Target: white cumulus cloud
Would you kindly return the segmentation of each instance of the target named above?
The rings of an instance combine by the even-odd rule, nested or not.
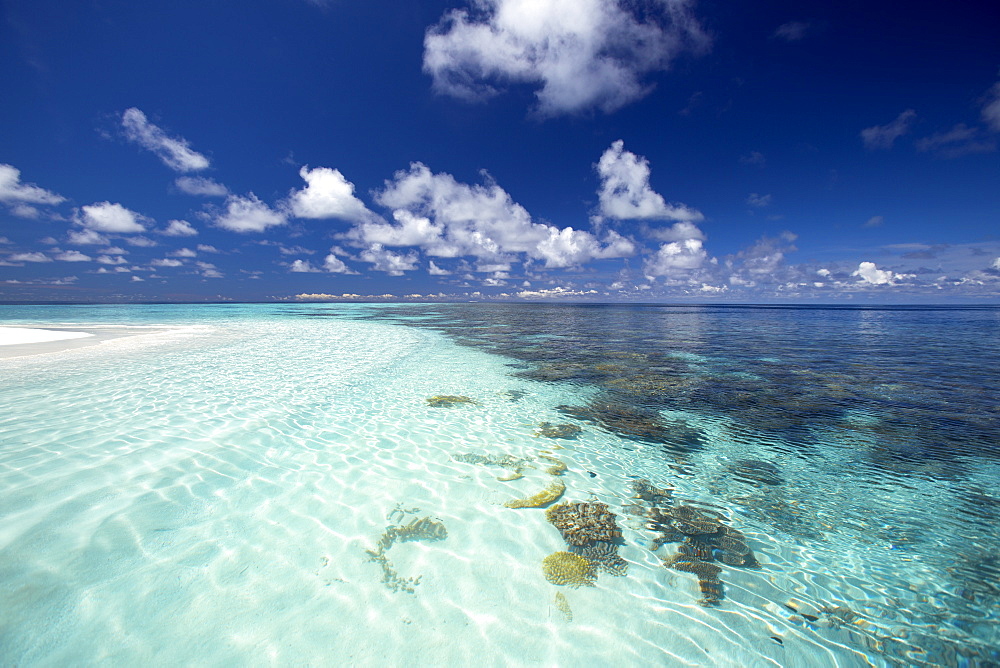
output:
[[[23,206],[25,212],[33,207],[24,207],[27,204],[54,205],[66,201],[64,197],[33,184],[20,182],[20,170],[8,164],[0,164],[0,202]],[[21,217],[35,217],[33,216],[25,216]]]
[[[198,171],[210,167],[208,159],[190,148],[186,139],[169,137],[161,128],[150,122],[142,111],[133,107],[123,112],[121,121],[125,137],[157,155],[170,169],[180,172]]]
[[[354,185],[345,178],[339,170],[330,168],[318,167],[311,170],[305,166],[300,169],[299,175],[306,181],[306,187],[298,191],[293,190],[288,199],[287,204],[293,215],[300,218],[319,219],[333,218],[356,222],[368,221],[378,218],[354,194]]]
[[[640,4],[615,0],[472,0],[472,9],[455,9],[445,13],[440,22],[428,30],[425,38],[424,71],[432,76],[436,91],[468,100],[480,100],[495,95],[505,83],[537,85],[538,112],[546,116],[598,108],[608,113],[646,95],[653,88],[644,80],[650,73],[666,70],[674,58],[683,51],[701,52],[707,49],[710,41],[691,11],[689,0],[651,0]]]
[[[915,274],[907,274],[895,273],[889,270],[881,270],[877,268],[876,263],[865,261],[859,264],[858,269],[850,275],[859,277],[861,283],[873,285],[894,285],[903,280],[914,278]]]
[[[199,233],[190,223],[184,220],[169,220],[166,228],[159,232],[166,236],[180,237],[189,236],[195,236]]]
[[[293,273],[319,273],[321,270],[312,265],[308,260],[295,259],[289,266],[289,271]]]
[[[72,262],[92,261],[91,257],[75,250],[68,250],[70,251],[65,251],[56,255],[54,259],[59,261]]]
[[[14,262],[30,262],[35,263],[50,262],[53,260],[41,252],[26,252],[9,255],[8,260]]]
[[[656,254],[647,259],[643,267],[645,275],[651,279],[660,276],[672,276],[699,268],[704,264],[708,257],[701,240],[696,238],[667,243],[662,245]]]
[[[334,253],[330,253],[324,260],[323,266],[324,270],[331,273],[354,274],[359,273],[352,270]]]
[[[623,140],[617,140],[604,152],[596,166],[600,178],[599,201],[599,211],[602,216],[622,220],[631,219],[691,221],[703,220],[703,214],[682,204],[668,204],[663,197],[652,189],[649,182],[651,172],[647,159],[625,150]]]
[[[360,260],[373,264],[373,269],[385,272],[392,276],[401,276],[406,271],[414,270],[417,265],[417,254],[412,252],[405,255],[386,249],[380,244],[374,244],[360,253]]]
[[[91,231],[115,234],[128,234],[146,231],[141,221],[143,217],[119,204],[106,201],[81,207],[76,219],[76,223]]]
[[[284,225],[287,221],[284,214],[271,208],[259,199],[252,192],[246,197],[230,195],[226,203],[226,210],[215,218],[215,225],[226,230],[243,233],[262,232],[271,227]]]
[[[519,254],[542,261],[550,268],[571,266],[593,259],[631,255],[636,251],[631,242],[612,232],[601,242],[590,232],[532,222],[529,212],[488,177],[484,185],[470,185],[458,182],[450,174],[434,174],[422,163],[413,163],[408,171],[399,171],[377,196],[378,203],[393,209],[395,224],[370,222],[359,225],[344,236],[361,243],[388,246],[419,246],[430,256],[443,257],[472,256],[480,260],[509,261]]]

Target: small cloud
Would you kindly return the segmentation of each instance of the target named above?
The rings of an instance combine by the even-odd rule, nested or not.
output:
[[[222,278],[223,274],[219,271],[215,265],[207,262],[198,261],[195,264],[200,270],[201,275],[206,278]]]
[[[198,251],[204,252],[215,253],[221,252],[212,245],[200,244],[196,247]]]
[[[309,261],[299,259],[295,259],[289,266],[289,271],[295,273],[321,273],[321,270],[312,265]]]
[[[884,216],[873,216],[866,221],[863,226],[867,228],[878,227],[882,226],[884,222]]]
[[[704,97],[704,93],[701,91],[696,91],[689,98],[686,106],[677,113],[683,116],[690,116],[694,111],[698,107],[702,104]]]
[[[81,207],[74,221],[88,230],[99,232],[117,234],[127,234],[145,231],[145,227],[139,222],[143,217],[117,203],[106,201]]]
[[[790,42],[796,42],[802,40],[808,31],[810,26],[807,22],[799,21],[790,21],[778,27],[773,34],[773,38],[781,39]]]
[[[58,261],[73,262],[92,261],[91,257],[75,250],[69,250],[56,255],[54,259]]]
[[[896,119],[883,126],[872,126],[861,131],[860,135],[866,148],[870,150],[883,149],[890,149],[897,138],[908,132],[917,113],[911,109],[906,109]]]
[[[598,192],[600,202],[599,209],[602,216],[617,219],[651,219],[689,221],[702,220],[704,216],[698,211],[681,204],[668,204],[663,197],[652,189],[649,182],[651,171],[647,159],[625,150],[623,140],[617,140],[604,153],[596,166],[602,184]]]
[[[198,255],[195,251],[188,248],[182,248],[175,251],[166,254],[170,257],[195,258]]]
[[[246,197],[230,195],[226,203],[226,211],[215,218],[215,225],[223,229],[240,233],[263,232],[269,227],[285,225],[287,221],[285,214],[274,210],[260,200],[252,192]]]
[[[142,111],[134,107],[128,109],[122,114],[121,123],[127,139],[136,143],[157,155],[166,166],[175,171],[182,172],[197,171],[208,168],[210,163],[207,158],[189,148],[188,142],[181,138],[170,138],[161,128],[150,122]]]
[[[293,215],[300,218],[317,219],[340,219],[359,223],[379,219],[354,194],[354,185],[350,182],[336,169],[320,167],[311,170],[307,167],[301,167],[299,174],[306,182],[306,187],[298,191],[293,190],[288,197],[287,205]]]
[[[405,255],[386,249],[380,244],[376,243],[360,253],[359,257],[362,261],[371,263],[374,270],[386,272],[391,276],[402,276],[404,272],[416,269],[418,257],[416,253],[412,252]]]
[[[760,208],[770,206],[772,199],[772,195],[769,194],[761,195],[757,193],[751,193],[745,202],[750,206]]]
[[[434,276],[439,276],[450,275],[453,273],[436,265],[434,261],[429,261],[428,274]]]
[[[990,129],[996,132],[1000,132],[1000,82],[996,82],[988,92],[981,112],[981,116],[984,122],[988,125]]]
[[[766,164],[766,158],[761,152],[755,151],[751,151],[751,152],[740,157],[739,161],[741,164],[763,168]]]
[[[202,177],[181,176],[175,180],[175,184],[179,190],[187,194],[195,196],[216,197],[223,197],[229,194],[228,188],[210,178]]]
[[[30,262],[35,263],[50,262],[53,260],[41,252],[27,252],[23,253],[11,254],[7,259],[13,262]]]
[[[132,275],[130,280],[133,282],[144,282],[144,279],[138,276],[134,275]]]
[[[89,229],[82,230],[69,230],[67,237],[70,243],[78,245],[103,245],[109,243],[108,238],[93,230]]]
[[[857,270],[850,275],[859,277],[861,283],[869,285],[896,285],[899,281],[914,278],[915,274],[905,274],[895,273],[889,270],[879,270],[874,262],[861,262]]]
[[[167,267],[178,267],[183,265],[182,261],[170,258],[164,258],[160,259],[155,259],[151,262],[151,266],[160,268]]]
[[[932,152],[940,157],[948,159],[976,153],[988,153],[996,150],[996,143],[994,139],[985,136],[979,128],[970,127],[960,123],[947,132],[937,133],[919,140],[916,144],[917,150],[923,152]]]
[[[156,241],[142,236],[135,236],[133,237],[125,237],[124,240],[129,245],[139,247],[153,247],[158,245]]]
[[[119,255],[114,256],[110,255],[102,255],[97,258],[97,262],[104,265],[112,265],[110,266],[126,264],[127,262],[124,258]]]
[[[198,232],[188,221],[182,220],[172,220],[168,222],[167,227],[159,232],[161,234],[165,236],[181,237],[188,236],[196,236]]]
[[[0,202],[11,204],[27,204],[54,205],[63,202],[65,198],[33,184],[28,184],[20,182],[20,170],[8,164],[0,164]]]
[[[38,219],[41,215],[41,211],[36,207],[25,204],[16,204],[10,207],[10,213],[15,216],[26,219]]]
[[[355,275],[359,273],[352,270],[338,257],[334,253],[330,253],[324,260],[323,269],[328,272]]]

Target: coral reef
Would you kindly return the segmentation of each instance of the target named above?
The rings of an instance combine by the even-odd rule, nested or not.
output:
[[[566,503],[551,507],[546,512],[546,519],[556,526],[568,544],[582,546],[592,541],[607,541],[612,542],[620,539],[622,535],[616,521],[616,516],[608,510],[607,504],[596,502],[589,503]]]
[[[660,488],[655,486],[647,479],[639,479],[632,482],[631,486],[634,493],[633,498],[639,499],[647,502],[653,506],[669,506],[672,501],[672,497],[674,489],[672,487]]]
[[[575,439],[583,430],[577,425],[567,423],[563,424],[553,424],[546,422],[541,422],[536,435],[542,437],[555,439],[559,438],[564,439]]]
[[[677,530],[687,535],[693,535],[712,534],[718,532],[722,525],[718,517],[714,517],[702,510],[686,505],[678,505],[669,511],[670,523]]]
[[[724,523],[725,519],[721,514],[702,508],[683,504],[670,507],[651,507],[648,513],[647,528],[658,533],[651,543],[651,549],[655,551],[664,544],[679,542],[677,554],[663,560],[665,566],[697,575],[702,596],[701,603],[705,605],[718,604],[724,597],[724,590],[719,575],[723,569],[713,562],[718,561],[728,566],[755,567],[759,566],[742,533]]]
[[[618,555],[618,545],[608,541],[594,541],[583,546],[571,545],[569,551],[584,557],[593,563],[597,569],[615,576],[626,576],[628,569],[628,563]]]
[[[546,469],[546,473],[556,476],[562,475],[568,468],[565,462],[552,456],[541,453],[538,458],[548,461],[554,465]]]
[[[408,593],[415,593],[415,587],[419,584],[421,576],[413,578],[402,578],[394,569],[386,556],[382,552],[366,550],[366,553],[370,555],[369,560],[379,564],[383,572],[382,583],[386,585],[391,591],[395,592],[402,591]]]
[[[505,503],[505,507],[514,508],[543,507],[557,500],[565,491],[565,485],[558,480],[554,480],[548,487],[532,496],[524,499],[513,499]]]
[[[594,566],[589,560],[581,556],[568,552],[562,551],[553,553],[545,558],[542,564],[543,572],[547,580],[558,585],[567,585],[575,588],[582,585],[593,586],[595,579]]]
[[[719,603],[725,596],[722,583],[718,576],[721,572],[722,568],[714,564],[696,559],[691,559],[678,555],[664,560],[664,566],[696,575],[698,579],[699,588],[702,596],[698,603],[708,606]]]
[[[422,540],[442,540],[447,538],[447,531],[443,523],[426,516],[419,519],[415,518],[405,525],[389,525],[379,539],[375,550],[366,550],[370,560],[379,564],[383,574],[382,582],[393,592],[402,591],[409,593],[415,593],[415,588],[419,583],[421,575],[414,578],[403,578],[396,572],[385,553],[397,542],[402,542]],[[398,513],[403,517],[407,511],[402,508],[401,504],[397,504],[396,508],[387,517],[391,517]]]
[[[556,592],[554,599],[554,604],[559,611],[563,613],[567,622],[573,621],[573,615],[568,601],[562,592]]]
[[[616,522],[616,516],[608,510],[607,504],[596,502],[588,503],[565,503],[549,508],[546,512],[546,517],[559,531],[569,546],[570,552],[585,557],[599,569],[612,575],[622,576],[627,574],[628,563],[618,555],[618,544],[621,540],[622,533]]]
[[[471,404],[475,405],[477,402],[468,397],[460,395],[437,395],[431,397],[426,400],[429,406],[434,407],[450,407],[462,404]]]

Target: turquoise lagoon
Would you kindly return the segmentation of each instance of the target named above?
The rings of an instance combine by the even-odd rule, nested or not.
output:
[[[0,358],[0,663],[7,665],[610,665],[795,666],[996,665],[1000,660],[1000,334],[998,309],[812,309],[804,308],[265,304],[250,305],[0,306],[0,325],[64,329],[97,334],[46,353]],[[597,571],[592,586],[557,585],[547,580],[542,560],[570,547],[542,509],[505,506],[555,486],[565,487],[559,502],[606,504],[622,534],[614,545],[628,572]],[[736,531],[754,559],[735,566],[714,548],[694,560],[716,575],[710,596],[675,556],[695,539],[680,534],[657,548],[654,512],[684,506]],[[431,406],[428,397],[469,397],[450,406]]]

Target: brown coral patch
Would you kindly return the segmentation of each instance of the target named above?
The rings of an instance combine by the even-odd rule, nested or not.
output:
[[[558,480],[554,480],[548,487],[532,496],[524,499],[513,499],[505,503],[505,507],[512,508],[516,508],[543,507],[557,500],[565,492],[565,485]]]
[[[670,510],[670,522],[673,527],[687,535],[713,534],[719,531],[722,525],[719,519],[691,506],[681,505]]]
[[[543,573],[548,581],[558,585],[565,585],[573,587],[586,586],[593,586],[595,579],[594,566],[587,558],[568,552],[563,551],[553,553],[544,559],[542,565]]]
[[[607,541],[595,541],[583,546],[574,545],[569,547],[570,552],[581,555],[593,563],[597,569],[615,576],[626,576],[628,569],[628,563],[618,555],[618,545]]]
[[[554,506],[546,512],[546,518],[559,529],[568,544],[581,546],[593,541],[615,541],[621,538],[621,531],[617,524],[615,515],[608,510],[607,504],[596,502],[590,503],[565,503]]]

